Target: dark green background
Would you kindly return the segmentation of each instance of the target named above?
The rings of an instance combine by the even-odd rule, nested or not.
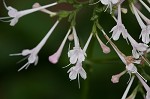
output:
[[[87,58],[93,60],[94,64],[91,65],[90,73],[88,71],[88,79],[84,80],[80,77],[81,87],[79,90],[77,80],[70,81],[67,73],[70,67],[63,69],[62,67],[66,66],[69,62],[67,55],[68,47],[69,43],[68,40],[65,46],[61,57],[59,62],[55,65],[51,64],[48,60],[48,56],[52,54],[56,51],[63,39],[65,35],[68,30],[69,24],[66,19],[62,20],[48,40],[44,47],[42,49],[39,54],[39,62],[37,66],[30,65],[29,69],[18,72],[16,71],[27,62],[26,61],[18,64],[15,63],[24,57],[18,56],[10,57],[9,54],[21,52],[22,50],[27,48],[31,49],[35,47],[45,35],[53,25],[57,18],[51,18],[46,14],[38,12],[20,18],[18,23],[13,27],[9,26],[9,23],[0,22],[0,99],[120,99],[127,85],[127,82],[130,76],[127,74],[123,76],[118,84],[112,84],[111,80],[111,76],[120,72],[124,70],[125,68],[124,64],[121,62],[112,48],[108,43],[111,49],[111,53],[107,55],[103,53],[96,39],[94,37],[92,40],[93,43],[90,45],[87,52]],[[82,47],[83,47],[90,33],[92,25],[90,19],[92,12],[93,6],[89,6],[81,10],[77,16],[77,23],[76,27],[77,31],[80,41]],[[127,15],[123,14],[123,21],[130,34],[137,40],[140,32],[140,27],[139,27],[134,15],[133,16],[130,11]],[[7,4],[19,10],[27,9],[31,7],[33,3],[38,2],[43,5],[54,2],[51,0],[5,0]],[[105,13],[101,13],[100,22],[110,37],[112,35],[108,33],[111,29],[116,24],[109,14]],[[127,44],[125,40],[121,38],[115,42],[121,51],[127,55],[131,55],[131,46]],[[7,11],[3,5],[2,0],[0,0],[0,17],[7,16]],[[107,42],[104,38],[101,33],[99,33],[100,37],[105,44]],[[88,70],[87,65],[83,65],[87,72]],[[133,85],[131,89],[132,89],[136,86]],[[137,84],[136,79],[134,84]],[[137,97],[137,99],[142,99],[140,98]]]

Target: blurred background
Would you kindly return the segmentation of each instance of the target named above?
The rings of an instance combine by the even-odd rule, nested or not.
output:
[[[97,40],[93,38],[87,51],[87,59],[92,61],[94,63],[88,64],[83,63],[83,67],[84,67],[87,73],[88,79],[84,80],[80,77],[81,87],[79,90],[77,80],[71,81],[70,80],[67,72],[70,67],[65,68],[61,68],[69,64],[67,54],[69,43],[69,41],[66,43],[61,57],[59,62],[55,65],[51,64],[48,60],[48,56],[53,54],[57,50],[66,34],[68,30],[69,26],[67,19],[63,19],[59,25],[56,28],[39,54],[39,61],[37,66],[30,65],[27,70],[23,69],[20,72],[16,71],[28,61],[24,61],[19,63],[16,63],[24,57],[20,56],[16,56],[10,57],[9,54],[20,53],[24,49],[31,49],[35,47],[41,40],[46,34],[53,25],[57,19],[57,17],[51,18],[46,14],[41,12],[37,12],[20,18],[18,23],[13,27],[10,26],[9,23],[0,22],[0,99],[120,99],[126,88],[129,75],[127,74],[123,76],[118,84],[113,84],[111,81],[111,76],[118,73],[122,72],[125,68],[124,64],[121,62],[112,48],[109,44],[107,45],[111,48],[111,52],[107,55],[103,53]],[[92,14],[93,6],[87,6],[80,11],[77,16],[77,23],[76,28],[80,41],[82,48],[86,42],[91,31],[92,25],[90,18]],[[19,10],[30,9],[34,3],[38,2],[42,5],[48,4],[53,2],[55,0],[5,0],[6,4],[11,6]],[[123,15],[123,21],[130,34],[137,40],[140,32],[140,28],[133,14],[129,10],[129,13]],[[108,13],[102,13],[100,17],[100,22],[110,37],[111,35],[110,30],[116,24]],[[117,41],[115,43],[121,51],[127,55],[131,55],[131,46],[127,44],[125,40],[121,38]],[[7,16],[7,11],[4,6],[1,0],[0,1],[0,17],[4,17]],[[107,42],[104,38],[101,33],[98,34],[105,44]],[[136,79],[130,91],[132,91],[137,83]],[[138,94],[137,99],[141,99],[141,94]],[[73,45],[73,41],[71,44]]]

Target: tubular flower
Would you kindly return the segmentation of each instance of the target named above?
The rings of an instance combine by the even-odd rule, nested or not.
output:
[[[138,59],[140,55],[142,55],[144,51],[146,51],[147,50],[149,46],[143,43],[140,43],[136,42],[128,33],[128,38],[133,48],[132,53],[132,54],[134,57],[134,58]]]
[[[78,60],[80,63],[85,60],[85,58],[86,54],[84,50],[81,49],[79,42],[79,40],[76,33],[75,27],[72,27],[74,38],[74,43],[75,45],[72,50],[69,50],[68,55],[68,56],[70,59],[70,63],[73,64],[75,64]]]
[[[58,49],[53,55],[49,56],[49,61],[54,64],[56,64],[58,61],[62,52],[63,48],[65,44],[69,34],[70,34],[71,29],[69,29],[68,32],[65,37],[62,43]]]
[[[82,62],[78,60],[77,59],[76,65],[72,67],[68,70],[69,76],[70,79],[73,80],[77,78],[78,75],[78,79],[79,89],[80,87],[79,75],[84,79],[88,78],[87,77],[86,73],[82,66]],[[91,33],[83,49],[83,50],[85,53],[91,40],[93,35],[93,33]]]
[[[23,69],[23,68],[27,68],[26,69],[30,66],[29,65],[34,63],[34,65],[37,65],[38,61],[38,54],[39,52],[42,48],[48,39],[49,37],[52,33],[56,27],[59,22],[60,21],[56,21],[54,25],[53,26],[46,35],[36,47],[30,50],[28,49],[23,50],[22,53],[14,54],[10,54],[10,56],[17,56],[18,55],[27,56],[28,60],[28,62],[17,71],[19,71]]]
[[[11,20],[5,21],[3,22],[10,22],[10,25],[13,26],[18,22],[19,18],[20,18],[31,13],[44,9],[55,5],[57,4],[57,2],[43,6],[35,8],[25,10],[19,11],[16,9],[10,6],[7,6],[5,2],[4,1],[4,0],[3,1],[5,7],[8,11],[8,13],[9,17],[0,17],[0,20],[9,19]]]
[[[140,35],[140,39],[142,36],[142,41],[147,44],[150,42],[150,35],[149,37],[150,33],[150,26],[148,25],[146,26],[140,17],[136,8],[132,3],[132,7],[136,18],[142,30]]]
[[[112,37],[110,37],[114,39],[112,40],[118,40],[121,34],[122,34],[123,38],[127,40],[127,35],[128,33],[125,27],[122,23],[121,12],[121,6],[119,3],[118,8],[118,16],[117,25],[112,28],[110,32],[114,32],[112,33]]]

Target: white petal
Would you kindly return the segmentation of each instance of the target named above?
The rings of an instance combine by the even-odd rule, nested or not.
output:
[[[150,38],[148,32],[144,31],[146,32],[141,32],[142,40],[144,43],[148,44],[150,42]]]
[[[8,8],[9,12],[8,10],[8,15],[11,17],[16,17],[18,13],[18,11],[16,9],[9,6]]]
[[[135,47],[138,51],[142,51],[142,52],[147,50],[148,46],[148,45],[142,43],[138,43],[138,45],[135,45]]]
[[[107,5],[111,2],[108,0],[100,0],[102,4]]]
[[[74,70],[72,70],[69,74],[69,78],[72,80],[76,79],[77,77],[77,72]]]
[[[10,26],[14,26],[18,21],[18,20],[17,16],[16,18],[12,19],[10,23]]]
[[[78,58],[77,55],[75,55],[75,54],[71,56],[70,59],[70,63],[75,64],[76,63]]]
[[[115,41],[119,39],[121,32],[117,30],[118,31],[113,31],[112,37],[114,41],[115,39]]]
[[[81,52],[78,57],[78,61],[81,62],[85,60],[85,57],[83,52]]]
[[[35,63],[36,59],[37,61],[38,56],[33,54],[31,54],[28,59],[28,63]]]
[[[88,78],[87,77],[85,70],[81,67],[80,71],[79,69],[80,76],[84,79]]]
[[[140,58],[139,57],[139,55],[135,49],[133,49],[132,52],[133,57],[136,59]]]
[[[118,3],[118,0],[112,0],[113,5],[114,4]]]

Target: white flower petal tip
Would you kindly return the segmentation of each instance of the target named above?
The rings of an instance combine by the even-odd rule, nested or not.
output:
[[[142,37],[142,39],[143,43],[148,44],[150,41],[150,25],[146,26],[144,29],[143,27],[141,33],[140,37]]]

